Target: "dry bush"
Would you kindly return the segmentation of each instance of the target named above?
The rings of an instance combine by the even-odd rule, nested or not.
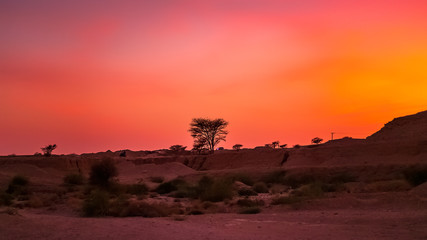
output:
[[[231,199],[233,196],[233,187],[232,182],[230,179],[226,178],[215,179],[215,180],[205,176],[200,180],[198,184],[199,194],[201,200],[204,201],[218,202],[223,201],[226,199]]]
[[[187,183],[183,180],[178,178],[167,182],[162,183],[154,190],[158,193],[161,194],[165,194],[170,193],[174,191],[178,190],[179,186],[186,185]]]
[[[84,200],[82,211],[83,209],[83,215],[87,217],[105,216],[108,214],[109,208],[109,195],[106,191],[96,190],[91,192],[89,196]]]
[[[114,163],[114,160],[110,158],[104,158],[100,162],[95,164],[91,166],[90,176],[89,180],[91,184],[96,185],[103,187],[109,187],[111,183],[111,180],[118,175],[118,171],[117,168]]]
[[[23,176],[17,175],[15,176],[14,176],[10,182],[6,191],[6,193],[14,195],[27,195],[30,193],[28,188],[29,182],[28,178]]]
[[[84,182],[84,177],[80,174],[72,173],[74,174],[69,174],[64,177],[63,180],[64,184],[69,185],[82,185]]]

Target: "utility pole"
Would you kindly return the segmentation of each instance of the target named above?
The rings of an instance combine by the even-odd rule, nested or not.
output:
[[[331,132],[331,140],[335,139],[333,137],[335,133],[336,132]]]

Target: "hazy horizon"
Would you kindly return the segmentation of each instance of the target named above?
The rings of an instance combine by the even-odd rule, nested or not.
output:
[[[309,144],[313,136],[329,140],[331,132],[336,132],[335,138],[345,137],[364,138],[379,130],[383,125],[394,118],[427,110],[427,14],[427,1],[380,0],[364,1],[313,0],[291,1],[268,0],[152,1],[55,1],[5,0],[0,3],[0,52],[2,56],[0,62],[0,155],[17,154],[34,154],[47,144],[58,144],[54,154],[82,153],[124,149],[141,150],[163,149],[176,144],[192,147],[192,139],[187,130],[193,117],[222,118],[229,122],[227,141],[219,144],[227,149],[238,143],[250,148],[278,140],[283,144]]]

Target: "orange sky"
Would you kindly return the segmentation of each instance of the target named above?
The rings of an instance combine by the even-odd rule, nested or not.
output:
[[[282,143],[295,144],[308,144],[315,135],[329,140],[331,131],[337,132],[336,137],[350,136],[364,139],[395,117],[427,110],[427,1],[420,0],[318,1],[310,0],[288,1],[263,0],[159,1],[92,1],[20,0],[0,1],[0,155],[13,154],[34,154],[42,146],[55,143],[59,146],[55,153],[76,153],[126,149],[138,150],[167,148],[175,143],[192,147],[192,140],[187,130],[193,117],[223,118],[230,122],[228,140],[220,145],[228,148],[237,143],[252,147],[278,140]]]

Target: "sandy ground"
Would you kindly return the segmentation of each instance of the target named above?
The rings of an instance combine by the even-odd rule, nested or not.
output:
[[[262,239],[412,239],[427,239],[427,210],[395,211],[383,210],[312,210],[277,212],[269,211],[255,215],[222,214],[190,216],[183,221],[177,221],[170,218],[162,218],[150,219],[137,217],[133,218],[81,218],[69,216],[50,215],[37,213],[33,211],[22,212],[20,216],[13,216],[2,214],[0,218],[0,233],[1,239],[134,239]]]
[[[57,210],[51,211],[44,209],[27,209],[19,210],[19,215],[0,214],[0,239],[140,239],[210,239],[214,240],[225,239],[367,239],[427,239],[427,201],[418,199],[405,193],[388,193],[386,194],[364,194],[357,197],[350,195],[330,199],[316,200],[301,209],[297,210],[287,206],[273,206],[263,209],[262,213],[254,215],[245,215],[232,213],[210,214],[194,216],[185,216],[183,221],[177,221],[175,217],[155,218],[129,217],[125,218],[83,218],[70,211]]]

